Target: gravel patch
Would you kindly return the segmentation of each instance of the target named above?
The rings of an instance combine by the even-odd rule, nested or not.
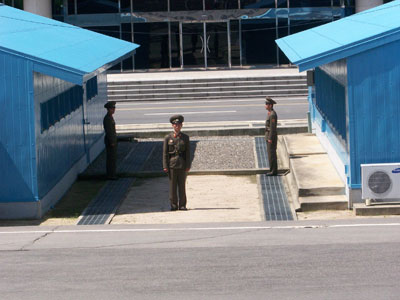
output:
[[[254,137],[240,136],[233,136],[231,137],[191,137],[191,146],[192,170],[200,171],[207,170],[223,170],[246,169],[251,169],[255,168],[254,142]],[[159,139],[140,139],[136,142],[119,142],[118,147],[118,153],[117,172],[134,172],[139,169],[142,171],[162,171],[162,154],[163,140]],[[82,175],[89,176],[105,175],[105,150],[99,156],[85,171]],[[139,157],[144,161],[142,166],[134,170],[129,170],[131,165],[136,162],[135,159],[139,161]],[[143,145],[152,148],[146,160],[141,158],[146,153],[142,153]]]
[[[191,170],[218,170],[247,169],[251,169],[255,168],[254,146],[254,137],[238,137],[195,137],[191,138],[191,151],[192,165]],[[142,171],[155,171],[162,170],[162,141],[159,141],[155,146],[152,153],[143,167]]]

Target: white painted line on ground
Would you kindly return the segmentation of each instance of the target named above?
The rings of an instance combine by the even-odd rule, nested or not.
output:
[[[28,230],[20,231],[1,231],[0,234],[35,234],[58,233],[111,233],[134,232],[152,232],[175,231],[207,231],[230,230],[246,230],[275,229],[308,229],[331,228],[364,227],[381,227],[400,226],[400,223],[369,223],[367,224],[349,224],[327,225],[308,225],[286,226],[249,226],[227,227],[205,227],[169,228],[141,228],[119,229],[96,229],[68,230],[40,230],[26,231]]]
[[[238,111],[206,111],[202,112],[173,112],[159,113],[143,114],[147,116],[162,115],[168,115],[181,114],[185,115],[192,114],[209,114],[226,113],[235,113]]]

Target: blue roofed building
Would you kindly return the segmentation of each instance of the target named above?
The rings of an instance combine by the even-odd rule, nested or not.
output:
[[[313,130],[325,148],[347,188],[350,208],[354,202],[361,202],[361,164],[384,163],[400,163],[400,128],[399,124],[400,102],[400,0],[388,3],[324,25],[282,38],[276,41],[280,49],[286,54],[290,61],[298,66],[300,71],[314,70],[314,86],[309,88],[309,101]]]
[[[104,148],[102,121],[105,111],[103,107],[107,100],[107,81],[105,71],[133,53],[139,45],[110,37],[0,4],[0,173],[0,219],[31,218],[39,218],[62,197],[77,177]]]

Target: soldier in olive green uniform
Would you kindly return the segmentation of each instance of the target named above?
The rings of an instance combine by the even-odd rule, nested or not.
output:
[[[268,159],[269,161],[270,171],[265,175],[270,176],[276,176],[278,168],[277,161],[277,127],[278,117],[276,113],[273,108],[273,105],[277,103],[270,97],[266,97],[265,107],[268,112],[265,128],[265,137],[267,145]]]
[[[173,115],[170,119],[174,132],[171,133],[165,136],[163,144],[163,170],[169,174],[169,197],[172,211],[178,210],[187,210],[186,205],[187,200],[185,186],[187,173],[190,169],[191,162],[190,157],[190,144],[189,137],[185,134],[181,132],[182,124],[184,120],[184,117],[180,115]],[[179,202],[178,200],[177,189],[179,192]]]
[[[105,138],[104,140],[106,148],[106,165],[107,179],[112,180],[117,180],[116,171],[117,149],[117,137],[113,115],[115,112],[115,107],[116,101],[110,101],[103,106],[107,109],[107,113],[103,120],[103,125],[105,132]]]

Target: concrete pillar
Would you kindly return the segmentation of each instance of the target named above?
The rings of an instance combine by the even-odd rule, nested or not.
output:
[[[372,8],[383,4],[383,0],[356,0],[355,7],[355,9],[356,13]]]
[[[24,10],[35,14],[43,16],[48,18],[52,18],[52,5],[51,0],[24,0],[23,3]]]

